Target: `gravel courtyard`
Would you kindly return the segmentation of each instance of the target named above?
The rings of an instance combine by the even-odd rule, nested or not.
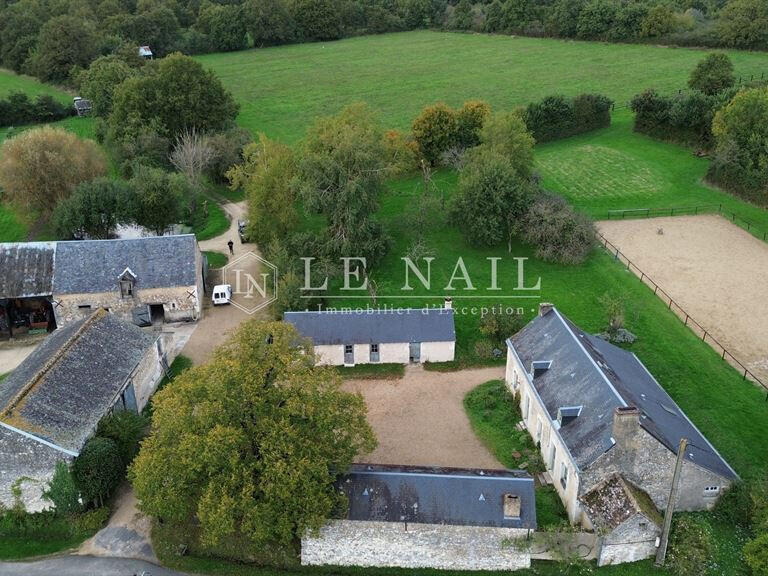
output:
[[[442,373],[424,370],[421,366],[407,366],[404,378],[397,380],[350,380],[344,383],[345,390],[362,393],[368,407],[368,419],[375,431],[380,444],[373,453],[360,457],[358,462],[385,464],[421,465],[479,468],[504,468],[475,437],[463,407],[463,398],[472,388],[490,380],[504,378],[504,367],[476,369]]]
[[[712,335],[764,381],[768,382],[768,298],[768,245],[720,216],[703,215],[599,222],[598,226],[602,234],[660,286]]]

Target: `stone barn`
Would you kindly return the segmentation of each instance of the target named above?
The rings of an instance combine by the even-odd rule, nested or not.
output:
[[[607,480],[616,476],[636,494],[645,494],[649,503],[659,510],[666,508],[680,440],[687,437],[689,443],[685,453],[676,510],[693,511],[711,509],[723,490],[739,478],[735,472],[688,418],[635,355],[580,329],[550,304],[541,304],[539,315],[508,341],[506,381],[511,392],[519,397],[524,426],[538,444],[550,478],[564,504],[571,522],[593,528],[595,522],[583,504],[586,496]]]
[[[59,327],[88,316],[93,310],[104,308],[124,319],[140,325],[165,322],[196,321],[202,314],[204,260],[198,246],[195,236],[189,235],[149,237],[132,239],[69,241],[56,243],[53,278],[54,310]]]
[[[0,244],[0,338],[11,338],[26,334],[43,333],[53,330],[56,326],[52,306],[52,278],[54,262],[55,243],[41,242]]]
[[[21,501],[28,511],[38,511],[50,505],[41,495],[52,477],[58,461],[69,462],[76,457],[103,417],[114,410],[142,411],[168,367],[166,348],[170,348],[169,336],[146,331],[101,309],[54,332],[0,384],[0,505],[13,506],[16,499],[13,493],[19,490]]]
[[[454,360],[455,348],[455,330],[453,309],[446,307],[442,308],[408,309],[399,308],[387,309],[351,309],[286,312],[284,316],[285,321],[294,325],[301,335],[312,340],[319,365],[353,366],[357,364],[446,362]]]
[[[349,502],[345,518],[330,521],[316,534],[302,538],[301,560],[304,565],[348,565],[378,567],[433,568],[460,570],[511,570],[530,566],[530,553],[522,546],[513,546],[513,540],[527,538],[536,527],[534,479],[523,471],[408,467],[357,464],[337,481],[337,487]]]

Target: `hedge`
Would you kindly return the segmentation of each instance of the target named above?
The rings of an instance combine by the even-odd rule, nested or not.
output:
[[[538,143],[565,138],[578,134],[609,126],[611,121],[611,110],[614,102],[607,97],[597,94],[583,94],[571,99],[558,95],[546,97],[539,102],[529,104],[524,111],[524,118],[527,126]]]
[[[16,92],[11,94],[5,99],[0,100],[0,127],[50,122],[63,119],[74,114],[74,108],[59,102],[49,95],[39,95],[34,101],[30,100],[26,94],[21,92]]]

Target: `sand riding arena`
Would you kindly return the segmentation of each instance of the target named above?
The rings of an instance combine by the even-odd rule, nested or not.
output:
[[[622,262],[631,261],[630,269],[639,276],[643,273],[651,279],[643,279],[652,288],[659,287],[659,296],[668,304],[670,298],[674,301],[670,307],[685,321],[687,313],[695,322],[688,320],[688,325],[722,355],[725,347],[725,359],[740,368],[728,354],[732,354],[761,381],[768,384],[768,259],[768,245],[740,227],[717,215],[700,215],[643,219],[604,221],[598,223],[599,231],[612,245],[620,250]]]

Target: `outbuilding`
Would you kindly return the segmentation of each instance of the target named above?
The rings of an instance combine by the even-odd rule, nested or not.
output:
[[[453,361],[455,353],[455,331],[453,310],[448,305],[441,308],[412,309],[408,308],[368,308],[286,312],[284,316],[285,321],[295,326],[300,335],[311,340],[314,346],[317,365],[353,366],[357,364],[382,363],[416,363]]]

